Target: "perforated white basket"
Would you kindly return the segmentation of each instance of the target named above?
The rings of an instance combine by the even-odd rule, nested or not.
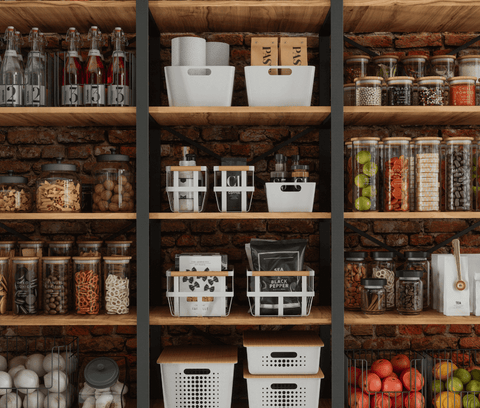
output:
[[[269,183],[265,183],[268,211],[271,212],[312,212],[313,208],[316,182],[303,182],[299,183],[293,182],[271,182]]]

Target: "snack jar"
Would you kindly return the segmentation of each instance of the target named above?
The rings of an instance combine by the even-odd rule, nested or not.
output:
[[[430,75],[435,76],[439,76],[447,78],[447,79],[455,76],[455,66],[456,56],[452,55],[439,55],[437,56],[432,56],[429,58],[430,66]]]
[[[386,298],[386,306],[387,310],[392,310],[395,306],[395,265],[394,256],[393,252],[386,252],[383,251],[379,252],[373,252],[372,277],[375,278],[381,278],[386,280],[385,284]]]
[[[56,164],[45,164],[41,166],[42,172],[36,182],[36,204],[37,212],[81,212],[81,183],[77,173],[77,167],[73,164],[66,164],[62,163],[63,158],[58,158]]]
[[[448,80],[449,88],[449,106],[475,106],[476,100],[475,101],[476,82],[477,78],[464,76],[465,77],[453,77]]]
[[[418,106],[444,106],[445,77],[435,77],[431,76],[429,77],[423,77],[418,79]]]
[[[382,78],[377,76],[369,76],[367,77],[359,78],[355,79],[356,106],[382,106]]]
[[[127,256],[112,256],[110,257],[104,257],[104,295],[105,309],[107,314],[129,314],[129,309],[130,297],[129,290],[130,268],[130,263],[131,257]]]
[[[419,277],[422,282],[423,294],[423,308],[425,309],[430,307],[431,302],[433,294],[432,291],[433,286],[431,280],[431,267],[428,252],[420,251],[409,251],[405,252],[406,259],[405,270],[417,271],[421,272],[421,276]]]
[[[421,279],[421,271],[408,270],[396,271],[396,275],[398,279],[396,285],[396,300],[397,310],[399,314],[408,315],[418,315],[423,309],[423,295],[422,297],[423,287]]]
[[[48,242],[48,257],[69,257],[73,256],[73,248],[74,240],[67,240],[65,241],[52,241]]]
[[[378,143],[380,139],[376,137],[362,137],[352,141],[352,151],[353,183],[352,187],[353,191],[352,199],[353,203],[353,211],[379,211],[379,205],[378,193],[379,183],[379,160]]]
[[[361,307],[361,279],[366,278],[367,272],[367,264],[365,260],[366,254],[365,252],[345,252],[344,275],[344,287],[345,291],[344,296],[344,308],[350,310],[359,310]]]
[[[376,278],[371,278],[367,279],[361,279],[361,309],[364,314],[369,314],[376,315],[385,313],[386,309],[386,293],[385,286],[387,283],[386,279]]]
[[[0,257],[0,314],[6,314],[9,308],[8,306],[11,295],[10,292],[10,278],[9,269],[10,257]]]
[[[415,211],[415,163],[416,159],[415,152],[415,143],[412,139],[409,143],[409,157],[410,155],[409,164],[409,201],[410,211]]]
[[[100,250],[103,243],[103,241],[98,241],[94,240],[96,241],[77,241],[78,255],[79,256],[90,256],[97,257],[101,256],[101,254]]]
[[[440,144],[443,138],[437,137],[422,137],[414,139],[415,143],[415,210],[421,212],[436,211],[440,211],[440,206],[441,200],[440,191],[441,175],[440,168],[441,164],[440,149]]]
[[[399,57],[394,55],[384,55],[380,56],[373,57],[372,63],[374,68],[375,76],[382,77],[385,81],[389,78],[397,76],[397,68]]]
[[[413,77],[393,77],[387,79],[387,95],[388,93],[387,104],[389,106],[411,106],[413,98]]]
[[[344,85],[344,106],[355,106],[356,104],[356,97],[355,84],[353,83],[349,83]]]
[[[344,187],[345,185],[344,194],[344,211],[351,211],[352,207],[352,185],[353,179],[352,174],[352,142],[345,142],[344,156],[345,154],[344,161]]]
[[[38,271],[39,257],[15,257],[13,260],[13,277],[14,281],[13,304],[13,313],[17,315],[30,314],[37,314],[39,309],[39,297],[40,299],[38,276],[39,276]]]
[[[400,59],[400,62],[403,68],[404,74],[408,77],[412,77],[416,79],[426,76],[426,65],[428,57],[420,55],[412,55],[410,56],[405,56]]]
[[[379,174],[378,187],[379,185],[378,193],[379,197],[378,204],[378,209],[379,211],[383,211],[384,198],[384,190],[383,186],[384,182],[384,173],[385,155],[384,157],[385,151],[385,146],[383,141],[379,141],[378,143],[379,167]]]
[[[446,163],[446,141],[442,139],[441,143],[440,144],[440,176],[441,180],[440,187],[440,205],[441,211],[445,211],[446,205],[446,198],[445,189],[446,179],[445,175]]]
[[[106,241],[107,248],[106,251],[106,256],[130,256],[130,247],[132,243],[132,241]]]
[[[28,181],[27,177],[17,176],[13,176],[13,171],[9,171],[8,175],[0,176],[0,212],[31,212],[33,208],[33,194],[31,190],[27,185]]]
[[[99,313],[100,309],[101,282],[100,275],[100,263],[101,257],[92,257],[87,256],[83,257],[73,257],[74,281],[74,306],[77,314],[84,314],[95,315]]]
[[[344,65],[344,83],[347,84],[353,83],[356,78],[360,78],[364,77],[368,75],[368,66],[370,62],[371,58],[366,55],[356,55],[345,58]]]
[[[480,55],[466,55],[460,57],[457,59],[459,68],[459,76],[470,76],[480,78]]]
[[[71,293],[69,286],[69,263],[71,258],[67,256],[55,256],[53,257],[46,257],[42,258],[43,268],[43,307],[44,313],[49,315],[66,314],[68,313],[69,304]]]
[[[471,211],[473,208],[472,201],[472,161],[473,157],[472,150],[472,145],[473,137],[451,137],[446,140],[445,175],[446,180],[445,185],[446,203],[446,211]]]
[[[410,207],[409,191],[410,175],[409,161],[410,161],[409,143],[411,139],[407,137],[392,137],[384,139],[384,170],[383,174],[384,182],[384,211],[388,212],[393,211],[409,211]]]

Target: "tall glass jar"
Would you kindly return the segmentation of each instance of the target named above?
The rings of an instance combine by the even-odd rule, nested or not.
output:
[[[36,183],[36,202],[37,212],[81,212],[81,183],[77,173],[77,167],[73,164],[66,164],[62,163],[62,159],[58,158],[56,164],[45,164],[41,166],[42,172]]]
[[[0,176],[0,212],[31,212],[33,208],[33,195],[31,189],[27,186],[28,180],[26,177],[16,176],[13,175],[13,171],[9,171],[8,175]]]
[[[10,288],[9,266],[10,258],[8,257],[0,257],[0,314],[6,314],[8,310],[8,305],[11,297]]]
[[[41,240],[36,241],[19,241],[18,244],[19,256],[26,257],[38,257],[39,261],[37,266],[38,276],[38,292],[41,300],[43,297],[43,287],[42,280],[43,282],[42,265],[41,260],[43,256],[44,252],[44,246],[45,242]],[[38,307],[40,310],[43,306],[39,299]]]
[[[388,78],[397,76],[397,68],[399,57],[392,55],[383,55],[379,56],[373,57],[372,63],[374,68],[375,75],[383,78],[386,82],[387,78]]]
[[[396,271],[396,275],[398,279],[396,285],[396,304],[398,313],[405,315],[418,315],[423,309],[423,295],[422,297],[423,287],[421,279],[420,279],[422,272],[409,270]]]
[[[474,192],[476,204],[476,211],[480,210],[480,165],[479,167],[480,159],[480,138],[477,138],[476,153],[475,155],[476,161],[475,165],[473,170],[475,171],[475,179]]]
[[[409,201],[410,211],[415,211],[415,164],[416,160],[415,151],[415,143],[412,139],[409,143],[409,153],[410,157],[409,164]]]
[[[393,77],[387,79],[388,95],[388,100],[387,104],[390,106],[412,106],[412,99],[413,77]]]
[[[42,259],[43,267],[43,286],[44,290],[43,303],[43,307],[44,313],[50,315],[67,314],[68,310],[71,293],[69,286],[69,267],[70,257],[55,256],[53,257],[46,257]]]
[[[345,58],[344,65],[344,83],[346,84],[353,83],[356,78],[360,78],[364,77],[368,75],[368,65],[371,59],[368,55],[356,55]]]
[[[387,310],[392,310],[395,306],[395,265],[394,256],[393,252],[373,252],[372,277],[385,279],[386,302],[386,306]]]
[[[345,185],[344,194],[344,211],[352,211],[352,192],[353,194],[352,187],[353,178],[352,167],[352,142],[345,142],[345,146],[344,155],[345,153],[344,162],[344,187]]]
[[[395,211],[409,211],[409,184],[410,182],[409,177],[410,173],[409,164],[410,157],[409,152],[409,143],[411,139],[407,137],[391,137],[384,139],[385,152],[384,167],[384,211],[388,212]]]
[[[100,309],[101,282],[100,275],[100,263],[101,257],[73,257],[74,279],[74,306],[77,314],[84,314],[95,315],[99,313]]]
[[[423,77],[418,79],[418,97],[419,99],[418,104],[421,106],[444,106],[445,77],[431,77]]]
[[[32,314],[37,314],[39,309],[39,297],[40,299],[38,276],[39,278],[38,269],[39,257],[15,257],[13,260],[14,283],[13,304],[13,311],[15,315]]]
[[[353,211],[378,211],[379,207],[378,191],[379,185],[379,163],[378,146],[379,138],[375,137],[362,137],[353,141],[352,148],[353,182],[353,193],[352,197],[353,203]]]
[[[453,137],[446,139],[446,164],[445,175],[446,181],[445,185],[446,199],[446,211],[470,211],[473,209],[472,202],[472,179],[471,175],[472,163],[472,145],[473,137]]]
[[[421,212],[440,211],[440,184],[441,180],[440,165],[440,143],[442,139],[439,137],[421,137],[414,139],[415,143],[415,210]]]
[[[459,76],[472,76],[480,79],[480,55],[466,55],[458,58]]]
[[[74,240],[67,240],[65,241],[50,241],[48,244],[48,257],[69,257],[73,256],[73,248]]]
[[[385,313],[386,309],[386,292],[385,287],[386,283],[386,279],[371,278],[367,279],[361,279],[361,309],[364,314],[369,314],[376,315]]]
[[[7,281],[9,286],[7,290],[9,294],[8,297],[7,310],[10,311],[12,310],[13,301],[12,298],[14,290],[13,262],[12,261],[15,256],[15,249],[16,241],[0,241],[0,257],[8,257],[9,261],[8,270],[8,277]]]
[[[131,257],[125,256],[113,256],[111,257],[104,257],[104,283],[105,309],[107,314],[128,314],[129,312],[130,297],[129,290],[130,268],[130,263]]]
[[[431,281],[431,267],[428,252],[420,251],[409,251],[405,252],[406,259],[405,270],[416,271],[423,273],[420,277],[423,285],[423,308],[426,309],[430,307],[433,294],[432,291],[433,287]]]
[[[344,287],[345,291],[344,296],[344,308],[350,310],[359,310],[361,307],[361,279],[366,278],[367,272],[367,264],[365,260],[366,254],[365,252],[345,252],[344,275]]]
[[[410,56],[406,56],[402,57],[400,61],[402,65],[404,72],[406,76],[415,78],[416,79],[426,76],[426,65],[428,57],[420,55],[412,55]]]
[[[96,241],[77,241],[78,252],[78,256],[92,257],[97,257],[101,256],[101,252],[100,251],[103,241],[98,241],[94,240]]]
[[[379,141],[378,144],[379,165],[378,194],[379,198],[378,201],[378,211],[384,211],[384,178],[385,156],[385,146],[383,141]]]
[[[344,106],[355,106],[356,104],[356,97],[355,84],[353,83],[349,83],[344,85]]]
[[[439,55],[437,56],[432,56],[429,58],[430,66],[430,75],[435,76],[439,76],[447,78],[447,79],[455,76],[455,66],[456,56],[452,55]]]
[[[107,248],[106,251],[106,256],[130,256],[130,247],[132,243],[132,241],[106,241]]]
[[[355,79],[356,95],[356,106],[382,106],[382,77],[377,77],[369,76],[367,77],[359,78]]]
[[[449,106],[475,106],[476,77],[469,77],[465,76],[463,77],[453,77],[448,80],[449,90]]]
[[[475,104],[476,106],[480,106],[480,83],[476,82],[476,94],[475,99],[476,103]]]

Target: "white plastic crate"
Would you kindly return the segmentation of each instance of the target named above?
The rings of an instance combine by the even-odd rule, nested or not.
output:
[[[235,73],[235,67],[225,66],[169,66],[165,68],[166,84],[169,103],[169,106],[189,107],[196,106],[231,106]]]
[[[303,182],[299,183],[293,182],[271,182],[265,183],[268,211],[271,212],[312,212],[313,208],[316,183],[314,182]]]
[[[208,175],[206,166],[166,166],[166,189],[171,211],[176,212],[202,212],[203,210],[206,197],[208,184]]]
[[[294,375],[315,374],[318,372],[321,354],[321,348],[325,345],[320,337],[315,333],[308,331],[279,332],[271,331],[249,331],[244,333],[244,339],[243,344],[247,351],[248,369],[251,374],[257,375],[276,374]]]
[[[247,66],[245,69],[245,76],[248,100],[249,106],[311,106],[315,68],[314,66]],[[290,75],[273,75],[276,68],[281,68],[283,73],[290,69],[291,71]]]
[[[255,189],[254,184],[254,166],[214,166],[214,189],[217,205],[220,212],[249,212],[253,198],[253,194]],[[240,193],[240,205],[241,209],[238,211],[232,211],[228,209],[227,197],[230,193]],[[227,176],[227,172],[235,172],[240,172],[240,175],[235,177],[235,180],[230,180]]]
[[[234,366],[237,362],[237,348],[232,346],[199,346],[189,345],[187,346],[171,346],[164,349],[157,361],[160,366],[163,390],[165,408],[195,408],[199,407],[218,408],[227,408],[231,407]]]
[[[244,368],[244,377],[247,381],[247,390],[248,394],[249,408],[275,408],[284,407],[288,408],[293,407],[314,408],[318,408],[319,404],[321,379],[325,378],[323,373],[319,368],[317,373],[312,375],[291,376],[283,375],[251,375],[245,363]]]
[[[234,271],[206,272],[189,272],[167,270],[167,296],[172,316],[182,317],[189,316],[201,317],[228,316],[230,312],[233,295],[234,294],[233,283]]]
[[[310,268],[306,267],[307,271],[247,271],[247,295],[249,302],[251,314],[256,317],[267,316],[308,316],[310,313],[314,295],[314,276],[315,272]],[[270,277],[279,277],[280,280],[285,277],[292,277],[296,276],[301,278],[300,287],[298,290],[288,291],[263,291],[260,277]],[[262,298],[272,298],[274,304],[269,304]],[[286,298],[294,302],[286,302]],[[292,304],[299,306],[292,307]]]

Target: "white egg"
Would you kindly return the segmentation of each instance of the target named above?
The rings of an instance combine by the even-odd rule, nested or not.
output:
[[[7,371],[8,365],[6,358],[4,356],[0,355],[0,371]]]
[[[67,375],[69,375],[76,371],[78,363],[78,360],[76,355],[72,352],[68,351],[69,352],[64,352],[60,354],[65,361],[66,365],[65,371]]]
[[[64,371],[65,369],[65,360],[60,354],[52,353],[46,356],[43,361],[43,367],[44,369],[47,373],[55,370],[59,370]]]
[[[80,400],[86,401],[90,396],[94,396],[95,392],[95,389],[91,387],[86,383],[85,383],[84,387],[80,390],[79,395]]]
[[[113,395],[110,393],[102,393],[96,400],[95,404],[95,408],[110,408],[110,406],[113,400]]]
[[[23,403],[24,406],[30,408],[43,408],[45,396],[42,392],[36,391],[35,392],[28,394],[24,400]]]
[[[21,365],[25,366],[26,360],[29,359],[25,356],[18,356],[11,359],[8,364],[8,368],[10,369],[17,366]]]
[[[55,370],[46,374],[44,377],[44,383],[46,388],[52,393],[60,393],[66,390],[68,383],[68,379],[65,373],[59,370]]]
[[[21,365],[19,365],[10,369],[8,373],[12,378],[13,379],[18,372],[26,369],[25,366]]]
[[[82,408],[95,408],[95,403],[96,401],[94,397],[92,396],[90,397],[88,397],[84,402]]]
[[[124,395],[114,395],[113,398],[113,400],[110,406],[110,408],[125,408],[126,406],[126,401],[125,397],[122,396]]]
[[[45,397],[43,408],[66,408],[66,400],[64,395],[60,393],[56,393],[50,392],[46,398]]]
[[[4,395],[12,391],[9,387],[13,387],[13,382],[12,378],[7,372],[1,371],[0,372],[0,395]]]
[[[0,398],[0,408],[21,408],[22,406],[22,399],[15,393],[8,393]]]
[[[14,377],[14,384],[17,389],[23,393],[28,394],[36,391],[39,386],[39,378],[35,371],[25,369],[18,372]]]
[[[37,353],[29,356],[26,362],[25,367],[30,370],[35,371],[39,377],[43,377],[46,373],[46,372],[43,367],[43,361],[45,357],[41,354]]]
[[[125,395],[128,391],[128,387],[123,383],[119,381],[117,381],[117,382],[112,388],[111,386],[111,390],[114,395],[117,394],[121,394]]]

